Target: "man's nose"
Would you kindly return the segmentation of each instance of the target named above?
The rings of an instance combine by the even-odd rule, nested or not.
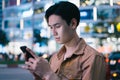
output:
[[[56,36],[57,34],[57,32],[55,28],[52,29],[53,36]]]

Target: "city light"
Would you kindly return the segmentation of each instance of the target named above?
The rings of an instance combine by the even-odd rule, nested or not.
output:
[[[22,15],[23,19],[25,17],[31,17],[33,14],[33,9],[31,8],[28,10],[23,12]]]

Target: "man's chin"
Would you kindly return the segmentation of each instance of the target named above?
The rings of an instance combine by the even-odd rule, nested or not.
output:
[[[60,41],[56,41],[57,43],[62,44],[64,44]]]

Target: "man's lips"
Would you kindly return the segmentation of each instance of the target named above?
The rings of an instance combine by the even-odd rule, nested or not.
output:
[[[55,40],[60,40],[60,38],[55,38]]]

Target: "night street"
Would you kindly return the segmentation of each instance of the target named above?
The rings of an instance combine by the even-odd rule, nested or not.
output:
[[[10,68],[4,67],[0,67],[0,80],[33,80],[33,76],[31,75],[29,71],[19,68]]]

